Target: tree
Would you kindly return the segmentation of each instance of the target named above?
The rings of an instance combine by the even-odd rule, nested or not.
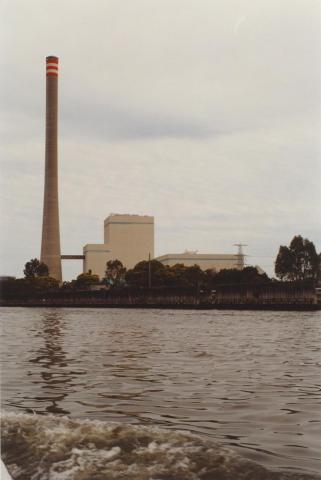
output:
[[[83,273],[77,276],[77,278],[74,283],[75,287],[78,288],[84,288],[89,286],[90,285],[95,284],[99,282],[99,276],[95,274],[92,274],[91,270],[90,269],[87,273]]]
[[[242,281],[242,271],[238,269],[234,268],[230,269],[223,269],[219,271],[216,275],[214,279],[215,284],[234,284],[241,283]]]
[[[229,269],[223,269],[218,272],[208,270],[205,272],[206,276],[206,284],[207,288],[215,288],[216,285],[232,284],[253,283],[262,283],[269,282],[270,280],[266,273],[260,273],[256,267],[250,266],[240,269],[235,268]]]
[[[265,273],[259,273],[258,269],[252,266],[248,266],[240,270],[241,274],[241,282],[246,283],[260,283],[269,282],[270,280],[267,274]]]
[[[165,283],[166,281],[166,285],[174,287],[186,287],[190,285],[186,276],[186,272],[188,267],[181,263],[177,263],[177,264],[170,266],[167,267],[167,272]]]
[[[151,282],[152,286],[159,286],[164,285],[164,278],[166,275],[166,267],[160,262],[156,260],[149,261],[142,261],[135,265],[133,269],[128,270],[125,277],[127,282],[132,285],[140,287],[148,287],[149,283],[149,272],[150,270]]]
[[[1,295],[4,297],[9,296],[31,296],[35,294],[45,294],[49,292],[59,290],[59,281],[51,277],[45,276],[40,276],[38,277],[34,277],[14,279],[9,279],[4,282],[1,286]]]
[[[280,246],[278,254],[276,259],[275,266],[275,272],[276,276],[282,280],[295,280],[295,272],[294,265],[295,261],[293,252],[286,246]]]
[[[151,260],[150,262],[146,261],[139,262],[135,267],[126,273],[126,281],[130,284],[141,287],[148,287],[149,268],[150,268],[151,284],[154,287],[166,287],[195,288],[199,288],[205,284],[207,280],[206,275],[197,264],[189,267],[182,264],[176,264],[172,266],[167,266],[156,260]]]
[[[106,267],[105,276],[103,280],[107,283],[116,287],[124,283],[126,271],[127,271],[120,260],[116,259],[117,260],[111,260],[107,262]]]
[[[46,276],[40,276],[38,277],[32,281],[31,288],[35,290],[36,291],[46,293],[46,292],[59,289],[59,281],[52,277]]]
[[[188,266],[183,265],[185,264],[176,264],[169,268],[169,282],[172,286],[181,287],[187,287],[185,288],[194,287],[199,288],[206,283],[206,274],[201,269],[198,265]]]
[[[71,291],[75,289],[77,280],[74,279],[70,281],[64,281],[60,287],[61,290],[64,291]]]
[[[314,244],[307,239],[304,239],[299,235],[293,238],[289,246],[280,246],[275,265],[275,270],[276,276],[282,280],[296,281],[301,280],[317,280],[320,276],[320,255],[317,254]]]
[[[48,267],[45,263],[41,262],[36,258],[31,260],[25,264],[25,268],[23,272],[26,278],[45,277],[49,275],[49,271]]]

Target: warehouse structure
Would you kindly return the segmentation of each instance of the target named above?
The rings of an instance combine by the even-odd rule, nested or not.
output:
[[[175,254],[168,254],[157,257],[157,260],[165,265],[172,266],[176,264],[183,264],[187,266],[199,265],[202,270],[212,269],[218,271],[225,269],[231,269],[235,268],[240,269],[244,268],[244,254],[202,254],[195,251],[184,251],[186,252]]]

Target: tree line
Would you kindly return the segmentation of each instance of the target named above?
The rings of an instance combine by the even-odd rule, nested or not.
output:
[[[193,289],[199,292],[203,291],[207,292],[215,289],[216,285],[229,284],[267,283],[275,280],[268,277],[266,273],[261,273],[254,267],[249,266],[242,269],[224,269],[217,272],[213,268],[203,271],[198,265],[188,266],[179,263],[172,266],[167,266],[156,260],[141,261],[131,269],[126,269],[118,259],[108,261],[106,265],[105,276],[101,279],[90,271],[79,275],[73,280],[59,285],[58,281],[49,276],[48,267],[37,259],[33,259],[25,264],[24,273],[24,278],[18,279],[11,278],[1,282],[2,295],[24,293],[22,294],[43,293],[54,290],[75,291],[87,289],[94,285],[103,285],[107,288],[117,289],[134,287],[139,288],[164,288],[162,287]],[[295,236],[288,246],[280,246],[275,263],[275,273],[278,279],[285,281],[302,281],[307,280],[316,282],[321,280],[321,254],[317,254],[314,244],[301,236]]]

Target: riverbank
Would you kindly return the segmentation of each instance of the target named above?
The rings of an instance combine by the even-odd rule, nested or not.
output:
[[[245,310],[275,310],[312,311],[321,309],[321,301],[313,284],[288,282],[271,282],[267,284],[247,284],[217,285],[215,290],[207,291],[194,288],[135,288],[129,287],[92,290],[65,290],[61,288],[53,291],[27,292],[18,292],[4,295],[0,301],[0,306],[11,307],[51,307],[64,308],[68,307],[77,308],[146,308],[169,309],[198,309],[205,310],[222,309]]]
[[[26,301],[0,301],[0,307],[46,308],[50,307],[59,308],[109,308],[113,309],[117,308],[126,309],[153,309],[186,310],[247,310],[270,311],[317,311],[321,310],[321,304],[290,304],[282,303],[268,304],[250,303],[236,304],[222,303],[218,304],[212,303],[211,304],[201,303],[117,303],[90,301],[85,302],[73,301],[52,301],[47,299],[43,299],[39,301],[32,299]]]

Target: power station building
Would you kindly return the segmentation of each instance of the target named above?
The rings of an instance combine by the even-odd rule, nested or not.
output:
[[[84,273],[90,271],[103,279],[106,269],[106,263],[110,260],[120,260],[127,269],[131,269],[140,261],[154,258],[154,217],[150,216],[116,214],[112,214],[104,220],[104,244],[88,244],[83,247],[83,269]],[[157,260],[165,265],[172,266],[179,263],[188,266],[199,265],[202,270],[212,269],[218,270],[235,268],[240,269],[244,268],[244,254],[201,254],[195,251],[185,251],[184,253],[168,254],[156,257]]]
[[[59,221],[58,182],[58,67],[59,59],[55,56],[47,56],[46,61],[46,128],[44,196],[41,253],[40,258],[48,267],[49,275],[62,283],[62,275],[61,260],[74,259],[83,260],[83,273],[90,271],[101,278],[105,276],[106,264],[109,260],[120,260],[127,269],[131,269],[140,261],[154,258],[154,216],[149,216],[122,214],[112,214],[104,220],[104,244],[88,244],[83,247],[83,255],[61,255]],[[198,265],[204,270],[209,269],[219,270],[223,269],[244,267],[244,256],[241,252],[241,245],[238,254],[200,254],[196,252],[186,252],[178,254],[169,254],[160,256],[156,259],[165,265],[170,266],[181,263],[187,266]]]
[[[158,261],[165,265],[172,266],[176,264],[183,264],[187,266],[199,265],[202,270],[213,269],[217,271],[224,269],[240,269],[244,268],[244,254],[202,254],[195,251],[184,251],[186,252],[175,254],[168,254],[157,257]]]
[[[132,268],[140,261],[154,258],[154,217],[150,216],[133,215],[125,214],[112,214],[104,220],[104,244],[88,244],[83,247],[84,263],[83,270],[87,273],[90,269],[93,274],[97,274],[100,278],[104,277],[107,261],[118,259],[128,269]]]

